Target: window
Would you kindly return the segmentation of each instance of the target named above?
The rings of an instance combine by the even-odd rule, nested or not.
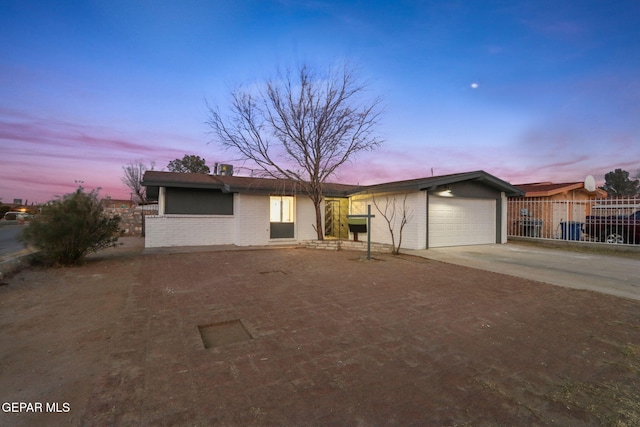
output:
[[[294,198],[289,196],[272,196],[270,199],[271,206],[270,211],[270,222],[281,223],[293,223],[294,219],[293,215],[294,211],[293,207],[294,205]]]
[[[172,188],[170,187],[166,189],[165,202],[165,214],[172,214],[205,215],[233,215],[233,194],[223,193],[217,190],[196,189],[184,188]]]
[[[294,226],[294,197],[288,196],[272,196],[270,199],[270,239],[289,238],[294,238],[295,231]]]

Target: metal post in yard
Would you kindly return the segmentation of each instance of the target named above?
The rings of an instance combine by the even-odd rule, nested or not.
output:
[[[367,218],[367,260],[371,260],[371,218],[376,216],[371,214],[371,205],[367,205],[367,214],[363,215],[347,215],[347,218]]]
[[[370,260],[371,258],[371,204],[367,205],[367,259]]]

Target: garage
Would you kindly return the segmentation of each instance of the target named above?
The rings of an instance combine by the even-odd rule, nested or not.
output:
[[[496,243],[496,199],[490,199],[445,197],[431,196],[429,202],[428,220],[429,238],[429,247],[435,248],[440,247],[485,244],[491,244]]]
[[[372,242],[395,245],[400,242],[403,249],[425,249],[442,247],[507,243],[507,198],[523,194],[521,190],[498,178],[483,171],[475,171],[456,174],[437,176],[379,184],[358,188],[348,193],[350,214],[361,215],[367,212],[367,206],[372,205],[371,234]]]

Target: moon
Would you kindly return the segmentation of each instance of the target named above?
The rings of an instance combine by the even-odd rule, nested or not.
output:
[[[473,89],[477,89],[479,86],[479,84],[474,82],[475,83],[471,83],[470,87]]]

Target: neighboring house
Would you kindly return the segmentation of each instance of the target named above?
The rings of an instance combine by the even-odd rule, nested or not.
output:
[[[146,247],[217,245],[233,244],[241,246],[295,243],[316,239],[315,211],[311,201],[296,181],[246,177],[146,171],[142,184],[147,187],[147,195],[150,200],[158,200],[158,215],[146,216]],[[371,242],[391,243],[387,222],[373,204],[374,198],[381,210],[396,197],[396,219],[392,226],[398,228],[403,202],[410,219],[403,230],[403,248],[413,249],[476,244],[505,243],[507,234],[507,196],[522,196],[523,192],[508,183],[482,171],[394,182],[368,186],[326,184],[323,211],[326,237],[349,238],[347,214],[366,214],[366,205],[372,204]],[[366,240],[366,234],[359,239]]]
[[[587,177],[584,182],[555,183],[547,182],[520,184],[515,186],[525,192],[524,196],[509,198],[509,235],[550,238],[561,238],[564,232],[566,237],[567,230],[563,231],[563,227],[570,222],[584,222],[587,215],[591,215],[591,200],[606,198],[608,193],[596,187],[592,177]]]
[[[595,183],[591,184],[588,179],[583,182],[558,183],[544,182],[538,183],[520,184],[514,185],[525,193],[524,198],[529,198],[538,200],[565,199],[585,200],[607,198],[607,193],[603,190],[595,188]]]

